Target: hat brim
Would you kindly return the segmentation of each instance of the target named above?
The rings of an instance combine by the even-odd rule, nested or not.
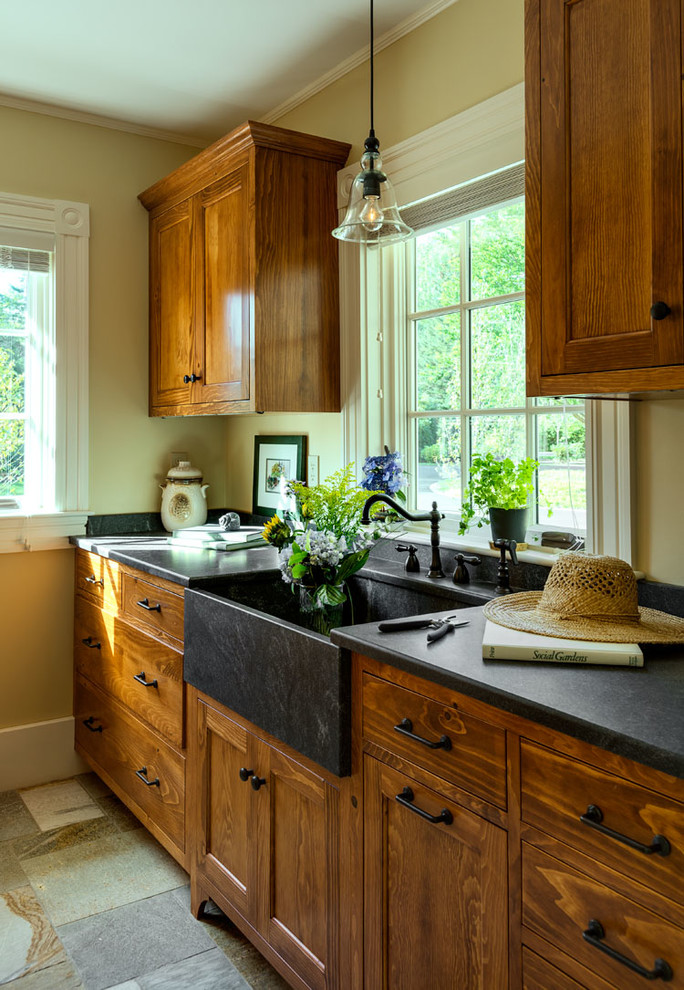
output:
[[[639,643],[658,643],[663,644],[684,642],[684,619],[657,610],[639,607],[640,621],[635,623],[601,620],[569,616],[566,620],[537,612],[537,608],[542,596],[541,591],[512,594],[492,600],[484,606],[484,615],[493,622],[512,629],[553,637],[600,642]]]

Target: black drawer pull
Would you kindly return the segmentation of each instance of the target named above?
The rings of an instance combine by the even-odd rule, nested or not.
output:
[[[247,782],[254,773],[254,769],[248,769],[242,766],[239,771],[239,777],[243,782]]]
[[[158,684],[157,679],[150,681],[146,681],[146,676],[144,671],[142,671],[137,675],[133,675],[133,679],[147,688],[149,687],[153,687],[158,689]]]
[[[251,787],[252,785],[253,790],[258,791],[260,787],[266,784],[266,779],[258,777],[257,775],[253,775],[250,779]]]
[[[161,604],[150,605],[148,597],[144,599],[137,602],[138,606],[148,611],[154,611],[161,612]]]
[[[582,934],[584,940],[627,968],[648,980],[660,979],[666,982],[673,980],[673,972],[669,964],[661,958],[655,959],[653,970],[648,970],[604,943],[605,933],[604,928],[598,920],[591,919],[586,930]]]
[[[669,855],[671,848],[669,841],[662,835],[656,834],[650,845],[646,845],[630,837],[609,828],[602,824],[603,814],[598,806],[590,804],[584,814],[580,816],[580,822],[646,855],[657,854],[663,857]]]
[[[82,644],[91,649],[101,649],[101,642],[93,642],[93,637],[89,636],[81,640]]]
[[[414,793],[410,787],[405,786],[400,794],[396,795],[395,799],[398,803],[412,811],[431,823],[441,823],[449,825],[453,823],[453,816],[449,810],[444,808],[439,815],[435,816],[430,814],[412,803],[414,799]]]
[[[451,749],[451,740],[446,735],[442,735],[437,741],[431,741],[413,733],[413,722],[408,718],[403,718],[398,725],[394,725],[394,730],[403,735],[426,746],[431,749],[443,749],[447,751]]]
[[[146,774],[147,776],[147,767],[143,766],[140,770],[135,771],[136,776],[147,786],[160,786],[160,781],[158,777],[153,780],[148,780]]]
[[[98,732],[103,733],[103,726],[101,725],[94,727],[93,723],[95,722],[95,716],[91,716],[88,718],[81,721],[86,727],[90,731],[94,733]]]
[[[104,587],[104,578],[97,579],[93,573],[91,576],[85,578],[85,582],[93,584],[98,584]]]

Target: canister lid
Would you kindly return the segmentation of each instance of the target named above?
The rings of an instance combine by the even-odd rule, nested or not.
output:
[[[181,460],[178,464],[169,470],[167,476],[167,480],[171,481],[180,480],[202,480],[202,474],[201,470],[192,466],[190,462]]]

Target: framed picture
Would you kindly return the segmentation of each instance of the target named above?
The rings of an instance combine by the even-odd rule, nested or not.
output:
[[[279,506],[281,495],[281,483],[282,479],[305,481],[306,445],[307,436],[259,436],[255,437],[253,495],[253,513],[271,517]]]

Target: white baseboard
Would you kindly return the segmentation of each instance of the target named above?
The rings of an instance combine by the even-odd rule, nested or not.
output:
[[[74,718],[70,716],[64,718],[0,729],[0,792],[68,778],[77,774],[86,772],[90,769],[74,750]]]

